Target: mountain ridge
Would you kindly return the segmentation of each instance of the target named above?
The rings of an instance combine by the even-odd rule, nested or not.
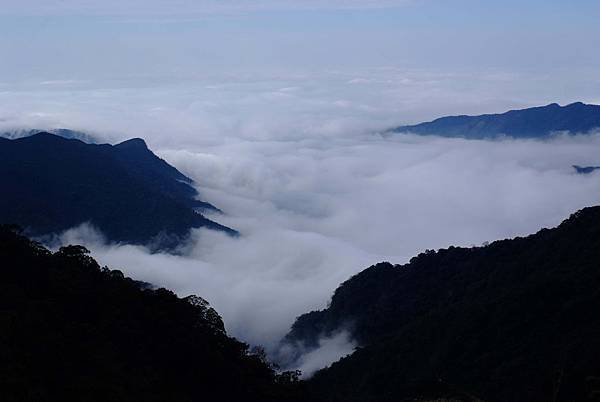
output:
[[[431,121],[413,125],[402,126],[390,129],[389,132],[396,133],[409,133],[423,135],[436,135],[444,137],[455,137],[471,139],[482,139],[506,136],[516,138],[543,138],[558,132],[568,132],[574,134],[587,134],[600,127],[600,105],[588,104],[576,102],[564,106],[554,103],[548,105],[514,110],[496,114],[444,116]]]
[[[95,137],[85,132],[81,131],[64,128],[41,129],[18,128],[10,130],[4,130],[0,131],[0,138],[13,139],[28,137],[40,133],[50,133],[68,139],[77,139],[90,144],[98,144],[101,142]]]
[[[116,145],[102,144],[87,144],[77,139],[67,139],[48,133],[39,133],[35,135],[12,140],[0,138],[0,186],[6,190],[6,195],[0,199],[0,223],[16,223],[27,229],[30,235],[39,236],[60,232],[83,223],[88,222],[100,229],[109,241],[149,245],[157,249],[175,248],[187,235],[190,229],[202,227],[222,231],[231,235],[237,235],[236,231],[209,220],[197,211],[219,211],[215,206],[197,199],[198,193],[192,186],[192,180],[152,153],[142,139],[133,139]]]
[[[360,346],[354,353],[318,372],[308,381],[314,394],[329,402],[342,401],[371,402],[412,400],[425,397],[445,397],[453,389],[489,402],[520,401],[587,401],[589,396],[588,378],[600,378],[600,320],[596,313],[600,300],[600,207],[590,207],[576,212],[554,229],[543,229],[532,235],[496,241],[486,246],[470,248],[453,247],[421,253],[404,265],[376,264],[347,280],[336,289],[328,308],[299,316],[283,344],[307,350],[315,349],[319,340],[342,330],[349,331]]]

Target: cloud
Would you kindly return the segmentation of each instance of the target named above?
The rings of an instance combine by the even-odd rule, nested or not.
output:
[[[474,141],[406,136],[388,138],[370,135],[346,137],[316,137],[311,139],[257,140],[231,136],[222,142],[203,146],[201,151],[186,149],[161,149],[160,155],[196,180],[203,197],[226,211],[226,215],[218,217],[221,222],[242,231],[241,238],[232,239],[212,231],[197,230],[182,256],[151,254],[142,247],[105,245],[94,231],[85,226],[65,233],[63,243],[84,243],[101,262],[139,279],[173,289],[181,295],[196,294],[206,298],[222,315],[231,334],[253,344],[264,344],[273,357],[278,354],[278,342],[299,314],[325,307],[335,288],[347,278],[374,263],[385,260],[402,264],[422,250],[458,245],[466,246],[534,232],[543,227],[555,226],[577,209],[597,203],[600,198],[600,174],[575,175],[571,164],[598,164],[600,137],[558,137],[549,141]],[[322,350],[305,356],[299,365],[310,372],[333,360],[333,351],[347,353],[354,345],[347,339],[323,340]]]
[[[383,8],[403,6],[415,0],[272,0],[152,0],[98,1],[82,0],[4,0],[0,14],[49,15],[74,15],[145,16],[159,16],[163,17],[199,15],[204,15],[218,12],[275,10],[355,9]]]
[[[81,80],[68,76],[57,79],[16,81],[0,91],[0,100],[4,106],[0,118],[1,129],[31,126],[44,128],[65,127],[94,132],[113,142],[135,136],[144,136],[153,148],[178,147],[200,149],[205,145],[241,137],[250,140],[305,140],[327,137],[345,138],[404,124],[426,120],[448,114],[495,112],[512,108],[545,104],[551,100],[566,103],[573,99],[545,94],[536,87],[531,88],[529,97],[523,96],[524,89],[534,81],[530,75],[523,75],[519,81],[499,83],[491,93],[488,73],[451,74],[440,71],[385,67],[343,70],[253,71],[212,72],[203,62],[202,72],[180,71],[170,74],[126,75],[119,79],[99,76],[94,79]],[[466,92],[460,83],[468,80],[470,88]],[[120,59],[126,66],[129,55]]]
[[[310,378],[316,371],[329,366],[343,357],[352,353],[358,345],[352,339],[351,334],[347,331],[341,331],[328,337],[323,337],[319,339],[317,348],[305,349],[300,345],[295,349],[287,351],[285,349],[291,347],[288,345],[284,346],[283,350],[279,350],[280,354],[291,353],[300,353],[300,357],[296,360],[292,366],[284,367],[288,370],[301,370],[303,379]]]

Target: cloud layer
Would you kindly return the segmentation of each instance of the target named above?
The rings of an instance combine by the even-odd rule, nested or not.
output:
[[[66,127],[87,131],[111,142],[143,136],[154,151],[195,180],[202,197],[227,213],[214,219],[243,233],[237,240],[209,231],[196,231],[183,256],[151,254],[141,247],[105,245],[99,234],[84,225],[65,234],[62,241],[86,244],[101,262],[139,279],[176,290],[182,296],[194,293],[208,299],[222,315],[229,331],[246,342],[265,345],[272,354],[298,314],[325,307],[334,289],[345,279],[374,263],[386,260],[400,264],[424,249],[473,244],[534,232],[544,226],[554,226],[578,208],[598,203],[600,199],[600,172],[585,176],[574,174],[571,164],[599,165],[600,137],[557,137],[548,141],[475,141],[376,134],[384,128],[448,113],[498,111],[519,103],[544,103],[538,98],[519,97],[528,90],[527,77],[508,77],[484,73],[465,75],[388,67],[347,71],[236,73],[132,76],[126,79],[82,80],[74,79],[14,82],[0,85],[0,129],[20,127]],[[349,352],[353,344],[342,338],[323,341],[320,352],[305,357],[301,366],[309,372],[332,359],[312,359]]]
[[[333,291],[342,281],[370,265],[383,260],[401,263],[424,249],[459,245],[466,246],[534,232],[543,227],[554,226],[577,209],[598,203],[600,199],[600,174],[576,175],[570,165],[576,163],[584,165],[598,163],[600,137],[559,137],[547,142],[525,141],[480,141],[402,136],[390,138],[374,135],[314,138],[306,140],[257,140],[231,137],[224,143],[204,146],[201,152],[185,149],[161,149],[160,155],[196,180],[204,198],[225,210],[227,215],[215,218],[242,232],[240,239],[232,239],[211,231],[198,230],[182,256],[152,255],[141,247],[104,245],[98,236],[85,227],[65,233],[63,241],[87,244],[100,261],[137,278],[174,289],[181,295],[195,293],[209,300],[224,317],[228,330],[234,335],[253,344],[263,344],[272,352],[297,315],[325,306]],[[339,349],[344,342],[325,341],[323,346]],[[313,363],[306,362],[307,369],[314,370]]]

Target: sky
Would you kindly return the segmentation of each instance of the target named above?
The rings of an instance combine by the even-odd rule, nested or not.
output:
[[[420,77],[420,81],[443,81],[438,89],[427,94],[433,107],[421,106],[426,111],[398,114],[396,118],[403,121],[432,117],[440,113],[493,111],[510,107],[557,102],[598,101],[600,54],[594,50],[600,48],[600,3],[589,0],[564,1],[382,0],[302,0],[150,1],[3,0],[0,9],[0,88],[28,90],[42,83],[75,91],[82,88],[107,88],[169,84],[185,85],[203,80],[248,81],[279,77],[304,77],[308,79],[328,73],[368,75],[373,71],[392,69]],[[437,105],[437,98],[462,97],[472,94],[474,99],[457,99],[455,107]],[[392,87],[406,77],[386,76]],[[331,78],[325,76],[323,86]]]
[[[142,280],[171,288],[183,297],[193,292],[209,300],[221,314],[230,333],[252,344],[264,344],[272,357],[282,354],[277,343],[299,314],[325,307],[335,288],[352,275],[381,260],[403,263],[422,250],[453,245],[468,246],[529,233],[559,224],[569,214],[600,199],[600,171],[586,176],[574,174],[571,165],[600,165],[600,136],[561,136],[545,141],[476,141],[382,135],[387,128],[450,114],[477,114],[552,103],[600,102],[600,5],[597,1],[347,0],[196,0],[105,0],[0,0],[0,131],[21,128],[69,128],[83,130],[108,143],[142,136],[153,151],[194,179],[202,197],[226,212],[212,218],[241,232],[241,238],[232,239],[211,231],[196,230],[180,255],[152,254],[142,247],[106,244],[101,233],[85,224],[61,235],[61,243],[84,243],[101,262]],[[349,333],[323,339],[319,351],[307,351],[296,365],[309,373],[352,351],[355,345]]]

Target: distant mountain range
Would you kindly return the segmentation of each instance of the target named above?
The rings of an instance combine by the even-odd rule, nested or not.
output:
[[[44,130],[36,129],[27,129],[19,128],[17,129],[0,131],[0,137],[10,139],[14,139],[28,137],[43,132],[51,133],[64,138],[71,139],[77,139],[90,144],[96,144],[100,142],[93,136],[84,132],[63,128],[48,129]]]
[[[577,173],[582,174],[588,174],[592,173],[597,170],[600,170],[600,166],[585,166],[573,165],[574,170],[575,169]]]
[[[334,335],[343,330],[349,331],[360,346],[353,354],[317,373],[308,383],[312,393],[327,402],[371,402],[431,400],[450,397],[455,401],[519,402],[544,401],[593,401],[600,388],[600,207],[581,209],[555,229],[544,229],[529,237],[498,241],[486,246],[470,248],[452,247],[437,251],[428,250],[403,265],[377,264],[349,279],[336,290],[328,307],[299,317],[284,341],[289,348],[299,347],[303,353],[317,348],[320,339]]]
[[[20,225],[26,229],[28,234],[37,236],[55,233],[88,222],[100,229],[109,241],[150,245],[157,249],[174,247],[187,235],[190,229],[203,227],[222,231],[231,235],[237,235],[235,231],[210,220],[202,215],[201,211],[218,209],[210,204],[197,200],[198,193],[191,185],[193,181],[152,153],[142,139],[132,139],[116,145],[87,144],[79,140],[63,138],[49,133],[39,133],[34,135],[12,140],[0,138],[0,186],[4,194],[0,198],[0,223],[11,223]]]
[[[542,138],[558,132],[568,132],[574,134],[584,134],[600,128],[600,105],[594,105],[577,102],[562,107],[555,103],[545,106],[510,111],[500,114],[488,114],[476,116],[465,116],[467,115],[442,117],[432,121],[419,124],[399,127],[390,130],[390,132],[403,133],[410,133],[422,135],[436,135],[444,137],[457,137],[471,139],[482,139],[503,136],[518,138]]]

